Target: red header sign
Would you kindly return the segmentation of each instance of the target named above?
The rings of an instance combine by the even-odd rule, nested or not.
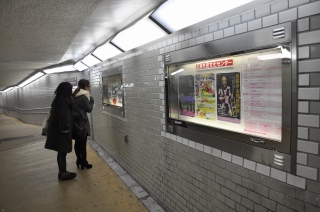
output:
[[[196,68],[197,70],[201,70],[217,68],[233,66],[233,59],[225,59],[226,60],[209,61],[211,62],[198,63],[196,64]]]

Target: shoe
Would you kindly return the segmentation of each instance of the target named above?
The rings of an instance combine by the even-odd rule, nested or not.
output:
[[[79,167],[81,164],[81,159],[77,159],[76,163],[78,170],[79,168]]]
[[[92,164],[90,164],[86,161],[82,161],[81,166],[82,171],[84,168],[84,167],[88,169],[92,168]]]
[[[63,173],[59,173],[58,176],[59,179],[64,181],[65,180],[69,180],[74,179],[77,175],[76,173],[70,172],[66,171],[68,172]]]

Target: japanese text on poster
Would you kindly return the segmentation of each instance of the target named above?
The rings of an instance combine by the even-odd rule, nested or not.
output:
[[[244,131],[253,135],[262,136],[277,140],[281,140],[282,122],[282,89],[281,60],[280,58],[269,60],[259,60],[257,55],[252,55],[244,57],[243,70],[243,94],[242,96],[244,100]]]

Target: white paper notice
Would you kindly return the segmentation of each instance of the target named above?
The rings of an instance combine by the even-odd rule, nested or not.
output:
[[[281,141],[282,121],[281,119],[282,115],[282,91],[281,58],[266,60],[259,60],[258,57],[262,55],[260,54],[243,56],[242,95],[244,114],[244,132],[248,134],[265,137],[274,140]]]

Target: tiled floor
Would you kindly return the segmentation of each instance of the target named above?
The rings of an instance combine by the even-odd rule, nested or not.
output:
[[[59,211],[90,211],[123,212],[164,211],[153,201],[146,201],[149,197],[147,193],[142,197],[137,196],[123,181],[127,174],[123,173],[119,177],[107,163],[106,160],[110,160],[105,152],[101,149],[97,143],[91,140],[87,148],[88,154],[88,161],[93,164],[93,168],[88,170],[83,170],[77,169],[75,162],[76,158],[74,152],[67,155],[67,170],[75,172],[79,175],[75,179],[68,181],[59,181],[57,177],[58,171],[56,160],[56,152],[44,149],[45,137],[40,137],[36,141],[28,139],[2,142],[0,146],[0,212],[19,211],[44,211],[48,212]],[[2,138],[8,138],[8,135],[16,137],[18,136],[10,131],[19,128],[25,132],[21,134],[35,133],[34,129],[39,127],[25,124],[16,119],[0,114],[0,129],[4,126],[7,130],[0,131]],[[4,145],[20,141],[19,144],[8,146],[11,148],[3,148]]]

